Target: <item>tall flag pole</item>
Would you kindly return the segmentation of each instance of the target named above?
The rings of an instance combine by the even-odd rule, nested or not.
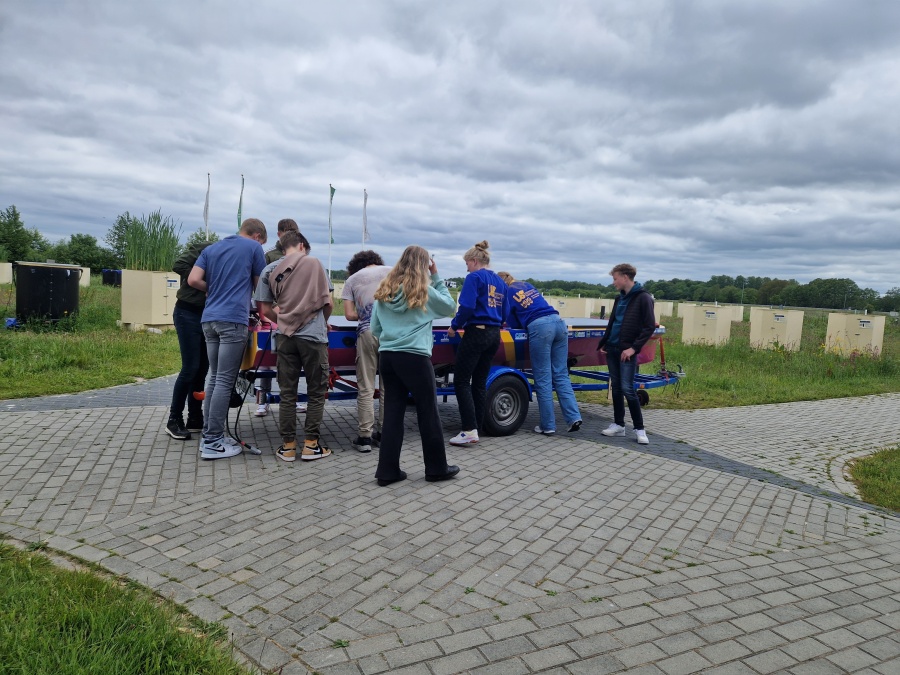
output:
[[[367,230],[367,216],[366,212],[367,202],[367,192],[364,188],[364,193],[363,216],[363,227],[362,242],[365,247],[365,243],[371,238]]]
[[[242,199],[244,188],[244,176],[242,173],[241,178],[241,190],[240,194],[238,210],[237,214],[238,226],[239,231],[242,223]]]
[[[332,268],[331,245],[334,244],[332,228],[332,210],[333,198],[336,190],[330,183],[329,186],[330,193],[329,202],[328,228],[329,232],[329,262],[328,266],[329,282],[331,282]]]
[[[210,175],[208,172],[208,188],[207,190],[204,208],[203,215],[206,233],[206,240],[209,241],[208,213],[209,209],[210,185]]]

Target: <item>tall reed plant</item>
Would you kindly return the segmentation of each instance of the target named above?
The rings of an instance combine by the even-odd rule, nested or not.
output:
[[[176,223],[171,216],[162,216],[160,209],[138,219],[133,217],[126,227],[125,240],[125,269],[155,271],[170,271],[180,248],[179,241],[182,227],[180,223]]]

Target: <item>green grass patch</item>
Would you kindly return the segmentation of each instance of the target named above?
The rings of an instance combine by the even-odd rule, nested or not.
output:
[[[17,330],[0,329],[0,399],[41,396],[76,392],[128,383],[174,373],[180,369],[180,353],[175,330],[157,334],[124,330],[116,325],[121,316],[121,289],[102,285],[99,278],[92,279],[92,285],[80,289],[78,313],[76,317],[53,324],[34,321]],[[15,287],[1,286],[0,296],[6,300],[5,317],[15,317]]]
[[[124,584],[91,572],[60,569],[43,555],[24,552],[0,542],[0,656],[0,672],[36,675],[45,673],[142,675],[183,674],[246,675],[251,672],[235,663],[229,652],[227,630],[219,624],[206,624],[133,584]]]
[[[877,358],[866,354],[843,357],[824,349],[828,312],[807,310],[804,319],[803,334],[799,351],[750,349],[749,321],[732,324],[731,339],[724,346],[686,345],[681,342],[682,319],[664,316],[666,366],[674,371],[678,363],[688,373],[679,386],[648,390],[652,407],[668,409],[693,409],[779,403],[887,393],[900,391],[900,325],[889,319],[886,323],[882,355]],[[607,403],[607,392],[586,392],[578,395],[579,400],[595,403]],[[658,348],[656,361],[641,366],[641,373],[656,373],[660,367],[660,352]]]
[[[865,502],[873,504],[896,511],[900,511],[900,446],[880,451],[872,455],[853,461],[850,466],[851,476]]]

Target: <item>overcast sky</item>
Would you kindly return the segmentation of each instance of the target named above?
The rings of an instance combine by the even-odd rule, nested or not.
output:
[[[717,274],[795,278],[846,277],[882,293],[900,284],[900,1],[610,0],[587,2],[458,0],[444,4],[414,0],[313,2],[4,0],[0,6],[0,209],[15,203],[25,222],[53,240],[79,231],[103,238],[118,214],[161,210],[183,223],[183,236],[202,226],[208,173],[211,177],[209,228],[223,235],[235,232],[242,173],[245,178],[243,216],[263,219],[273,237],[278,219],[293,217],[327,266],[328,183],[334,187],[332,267],[339,270],[362,245],[363,188],[368,191],[369,243],[391,265],[407,244],[420,244],[434,253],[443,276],[464,276],[463,251],[484,238],[491,243],[492,267],[521,277],[573,279],[606,284],[614,263],[635,263],[639,280],[681,278],[704,280]]]

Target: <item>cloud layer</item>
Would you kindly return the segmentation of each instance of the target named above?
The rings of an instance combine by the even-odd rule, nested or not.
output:
[[[259,217],[273,230],[279,218],[294,217],[327,264],[328,184],[334,185],[332,266],[340,269],[362,244],[362,195],[367,189],[370,242],[390,263],[411,242],[432,249],[445,276],[463,276],[462,252],[481,238],[490,240],[494,266],[520,277],[577,279],[608,284],[608,271],[616,262],[634,262],[642,279],[707,278],[715,274],[792,278],[845,277],[882,292],[900,285],[896,262],[900,241],[900,146],[896,141],[896,110],[900,108],[900,3],[879,0],[858,4],[829,0],[809,3],[630,0],[603,2],[458,2],[437,6],[405,0],[321,4],[264,2],[126,3],[96,0],[86,3],[8,2],[0,10],[0,208],[15,203],[27,224],[54,238],[82,231],[102,239],[117,214],[161,209],[183,222],[185,234],[201,226],[207,173],[211,174],[210,227],[223,234],[234,232],[241,175],[246,179],[243,215]]]

